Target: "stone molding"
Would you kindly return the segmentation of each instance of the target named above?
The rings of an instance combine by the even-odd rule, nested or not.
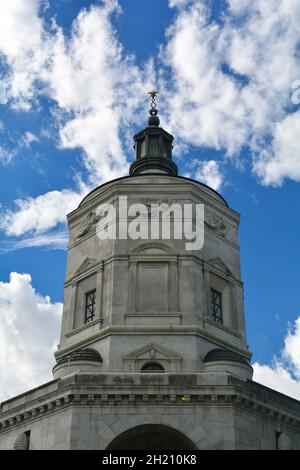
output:
[[[204,324],[209,324],[217,328],[227,332],[234,336],[235,336],[240,339],[242,336],[241,334],[231,328],[228,327],[222,324],[217,323],[212,320],[208,317],[207,316],[204,320]]]
[[[232,343],[222,339],[221,337],[217,337],[206,330],[194,325],[174,325],[170,326],[166,325],[152,326],[143,325],[145,326],[111,325],[100,329],[86,338],[81,339],[78,341],[55,352],[55,357],[65,354],[79,348],[89,346],[101,337],[106,337],[112,335],[120,335],[129,334],[133,335],[146,334],[154,335],[157,331],[161,335],[194,335],[209,340],[218,347],[219,346],[232,349]],[[252,354],[248,351],[235,345],[235,350],[248,357],[251,358]]]
[[[19,426],[61,410],[67,407],[74,406],[102,407],[113,406],[127,406],[131,404],[145,406],[175,406],[189,407],[201,406],[226,406],[237,407],[245,411],[253,412],[265,418],[274,421],[300,429],[300,415],[298,419],[282,411],[275,410],[272,405],[268,406],[255,400],[245,396],[232,389],[226,392],[214,390],[213,392],[198,392],[194,390],[188,394],[183,386],[183,393],[178,393],[178,387],[174,388],[174,393],[170,392],[163,393],[161,389],[158,393],[153,392],[147,393],[141,390],[134,393],[127,390],[123,392],[119,389],[117,394],[113,389],[105,391],[107,393],[93,393],[89,391],[76,390],[76,387],[71,387],[75,389],[60,397],[52,397],[48,402],[29,408],[25,411],[19,411],[8,413],[6,417],[0,421],[0,433],[16,428]]]
[[[96,407],[122,406],[126,407],[133,405],[149,406],[204,407],[211,406],[226,407],[230,406],[251,413],[280,424],[300,429],[300,405],[296,400],[285,396],[251,380],[241,380],[229,374],[181,373],[101,373],[97,374],[81,373],[75,373],[50,383],[52,388],[56,383],[56,389],[46,392],[50,384],[45,384],[44,394],[36,395],[36,389],[23,395],[28,395],[27,403],[20,403],[16,396],[16,406],[12,407],[14,399],[2,403],[0,417],[0,433],[8,430],[17,428],[23,424],[60,411],[69,407],[81,406]],[[12,408],[2,411],[7,403]]]
[[[100,329],[103,323],[103,319],[99,318],[96,319],[91,322],[87,323],[76,328],[65,335],[67,339],[68,338],[71,337],[81,332],[82,331],[86,330],[98,324],[100,325]]]
[[[194,254],[186,254],[182,255],[169,252],[152,254],[138,252],[138,247],[130,255],[113,255],[104,260],[91,263],[89,258],[85,259],[73,275],[71,276],[65,281],[64,286],[74,285],[81,280],[95,273],[100,270],[103,271],[105,266],[118,261],[126,261],[130,264],[130,261],[150,261],[148,260],[156,261],[177,262],[187,260],[191,260],[197,263],[205,269],[208,269],[227,280],[229,278],[232,283],[242,287],[243,285],[242,281],[234,277],[234,276],[220,258],[206,261]],[[151,243],[148,245],[152,247],[155,245]],[[145,244],[139,246],[145,248]],[[221,263],[224,265],[222,270]],[[158,243],[157,245],[158,249],[160,247]]]
[[[230,211],[237,217],[240,215],[230,207],[222,196],[214,190],[201,182],[181,176],[173,177],[169,175],[148,173],[137,177],[121,177],[103,184],[92,191],[82,200],[77,209],[68,214],[68,221],[72,221],[77,218],[76,216],[78,212],[87,213],[90,207],[99,197],[104,197],[111,193],[116,194],[132,194],[132,190],[133,188],[145,191],[146,186],[153,188],[153,176],[157,180],[154,184],[156,186],[164,188],[165,195],[167,187],[172,195],[175,187],[176,192],[187,192],[192,193],[197,196],[201,193],[202,198],[208,198],[213,200],[220,207]],[[163,177],[166,181],[161,181]],[[141,183],[143,184],[141,188]]]

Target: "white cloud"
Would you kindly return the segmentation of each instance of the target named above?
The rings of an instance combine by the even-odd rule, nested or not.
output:
[[[284,347],[283,356],[285,360],[292,364],[295,375],[300,379],[300,316],[296,321],[294,327],[290,327],[287,335],[285,339],[285,343]]]
[[[254,166],[255,170],[265,184],[279,185],[283,182],[284,178],[290,178],[296,181],[300,181],[300,111],[298,111],[285,117],[283,120],[275,125],[272,147],[260,152],[259,158],[255,161]]]
[[[22,143],[26,148],[30,148],[32,143],[34,142],[38,142],[38,138],[34,134],[29,131],[26,131],[23,137]]]
[[[288,370],[280,364],[276,364],[272,367],[267,365],[263,365],[256,363],[253,364],[254,374],[253,379],[258,382],[270,388],[299,400],[300,398],[300,382],[296,380]]]
[[[82,148],[85,154],[84,161],[85,166],[89,169],[91,180],[98,183],[126,174],[128,170],[128,164],[121,137],[126,130],[130,126],[140,118],[141,103],[145,98],[145,90],[150,86],[153,75],[153,70],[150,62],[143,70],[136,65],[133,57],[125,54],[112,26],[110,17],[113,5],[108,8],[93,7],[88,11],[81,11],[73,25],[71,39],[66,39],[60,29],[56,30],[52,56],[52,65],[47,71],[47,77],[52,97],[57,103],[60,110],[73,113],[75,117],[62,124],[60,136],[62,148]]]
[[[8,149],[3,146],[0,145],[0,160],[4,165],[10,162],[12,158],[12,154],[11,153]]]
[[[182,7],[180,8],[187,6],[190,2],[191,4],[192,0],[169,0],[169,3],[170,7]]]
[[[121,131],[139,119],[139,105],[145,97],[145,90],[151,83],[153,72],[149,64],[143,71],[136,65],[133,57],[124,52],[111,23],[111,14],[120,11],[117,1],[107,1],[101,6],[93,6],[88,10],[82,10],[74,21],[70,35],[65,35],[62,29],[53,20],[51,31],[47,31],[39,14],[39,0],[30,0],[25,7],[21,0],[10,0],[11,7],[5,7],[3,19],[6,23],[7,36],[3,34],[0,40],[0,47],[9,67],[9,73],[5,80],[11,105],[29,109],[42,94],[48,96],[55,102],[57,109],[54,115],[60,124],[60,143],[62,148],[79,148],[83,150],[83,162],[90,172],[91,181],[99,183],[128,172],[128,165],[121,139]],[[18,39],[15,44],[9,39],[15,32],[20,25],[22,45]],[[22,28],[23,22],[27,22],[27,26]]]
[[[214,160],[194,160],[188,165],[193,171],[186,174],[187,176],[200,181],[206,184],[217,191],[221,188],[223,181],[223,175],[220,167],[220,163]]]
[[[21,136],[19,136],[17,145],[12,148],[8,145],[4,146],[4,145],[0,146],[0,160],[3,165],[6,165],[12,162],[13,159],[23,151],[23,149],[30,149],[33,142],[38,142],[39,139],[33,134],[29,131],[27,131]],[[1,127],[1,120],[0,122],[0,132],[4,130],[4,127]]]
[[[145,107],[139,104],[147,99],[145,91],[152,86],[153,68],[150,61],[142,71],[135,63],[134,58],[124,52],[111,23],[111,14],[120,11],[117,1],[105,1],[102,6],[94,6],[87,10],[82,10],[74,22],[70,34],[65,35],[62,29],[53,21],[51,31],[47,31],[39,14],[40,1],[36,0],[25,2],[21,0],[11,0],[4,7],[0,22],[6,22],[5,31],[0,37],[0,48],[6,59],[9,70],[5,83],[6,97],[11,106],[27,110],[34,106],[40,95],[45,95],[53,100],[56,108],[51,112],[60,130],[60,147],[67,149],[82,149],[82,164],[88,171],[88,185],[93,186],[128,173],[128,164],[123,142],[128,128],[141,119],[140,111]],[[15,200],[15,210],[8,210],[3,219],[1,226],[7,235],[21,235],[31,230],[37,231],[50,229],[65,219],[66,212],[74,209],[79,200],[79,191],[64,190],[47,193],[36,198],[29,197],[23,200]],[[27,133],[21,142],[28,147],[37,138]],[[3,147],[0,157],[6,164],[17,154],[9,155]],[[20,38],[14,42],[11,38],[20,27]]]
[[[254,372],[254,380],[263,384],[280,392],[291,396],[297,399],[300,399],[300,316],[295,322],[294,327],[289,327],[288,332],[284,340],[284,347],[279,357],[274,357],[273,364],[271,365],[266,365],[257,363],[253,364]]]
[[[40,40],[41,32],[41,23],[38,17],[39,4],[40,4],[39,0],[26,0],[26,3],[22,0],[13,0],[9,2],[1,1],[0,29],[0,47],[3,53],[12,60],[13,58],[17,57],[22,53],[35,49]]]
[[[66,214],[75,209],[83,197],[84,193],[66,189],[61,191],[51,191],[35,198],[20,199],[15,201],[16,209],[5,213],[0,223],[0,228],[9,236],[19,236],[25,233],[32,232],[36,233],[43,232],[61,223],[66,223]]]
[[[13,107],[24,109],[29,109],[29,101],[33,99],[36,93],[36,80],[38,80],[41,69],[45,63],[47,55],[47,47],[42,48],[43,38],[43,24],[42,20],[38,15],[41,4],[40,0],[12,0],[8,2],[1,1],[0,28],[0,53],[5,59],[9,71],[1,83],[1,101],[4,103],[9,100],[13,100]]]
[[[249,147],[252,153],[254,163],[253,168],[264,184],[280,184],[285,177],[299,181],[300,163],[297,140],[294,132],[287,129],[291,123],[295,128],[298,123],[298,116],[291,117],[288,113],[292,97],[292,85],[300,76],[300,62],[298,50],[300,38],[300,3],[296,0],[246,0],[242,1],[228,0],[227,4],[229,8],[223,12],[222,22],[211,21],[211,11],[204,0],[194,0],[190,2],[170,0],[169,5],[178,7],[178,14],[168,33],[167,45],[163,51],[163,61],[171,67],[171,78],[173,86],[168,83],[165,92],[167,97],[171,130],[186,143],[198,146],[206,146],[225,150],[228,155],[237,158],[243,147]]]
[[[49,297],[38,294],[32,286],[30,274],[11,273],[9,283],[0,282],[0,367],[1,371],[0,382],[0,400],[4,400],[38,385],[51,379],[51,365],[55,364],[53,353],[57,346],[62,305],[58,303],[52,303]]]
[[[37,234],[26,238],[18,239],[14,239],[4,240],[0,245],[0,254],[3,254],[14,251],[24,248],[33,247],[38,247],[49,248],[59,250],[66,250],[69,237],[67,230],[57,230],[50,232]]]

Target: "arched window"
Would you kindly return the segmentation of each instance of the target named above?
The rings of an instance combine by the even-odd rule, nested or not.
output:
[[[141,369],[141,373],[142,372],[161,373],[164,372],[164,368],[163,367],[160,363],[153,361],[152,361],[144,364]]]

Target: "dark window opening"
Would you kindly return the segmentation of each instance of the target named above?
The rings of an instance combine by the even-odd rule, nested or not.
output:
[[[219,292],[213,289],[211,289],[211,313],[213,320],[217,323],[221,324],[223,323],[222,316],[222,294]]]
[[[93,290],[85,294],[85,323],[89,323],[89,322],[93,321],[93,320],[95,316],[96,294],[96,289]]]
[[[29,430],[30,431],[26,431],[25,434],[27,438],[27,449],[25,450],[29,450],[30,442],[30,437],[31,431]]]
[[[142,366],[141,371],[142,372],[149,372],[160,373],[164,372],[164,369],[160,363],[152,361],[153,362],[148,362]]]
[[[275,435],[276,449],[279,450],[279,439],[282,433],[277,431],[275,431]]]

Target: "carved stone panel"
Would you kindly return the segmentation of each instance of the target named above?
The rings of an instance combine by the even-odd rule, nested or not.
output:
[[[225,238],[228,232],[229,228],[229,226],[221,216],[216,214],[216,213],[207,210],[205,214],[205,225],[211,230],[221,237]]]

